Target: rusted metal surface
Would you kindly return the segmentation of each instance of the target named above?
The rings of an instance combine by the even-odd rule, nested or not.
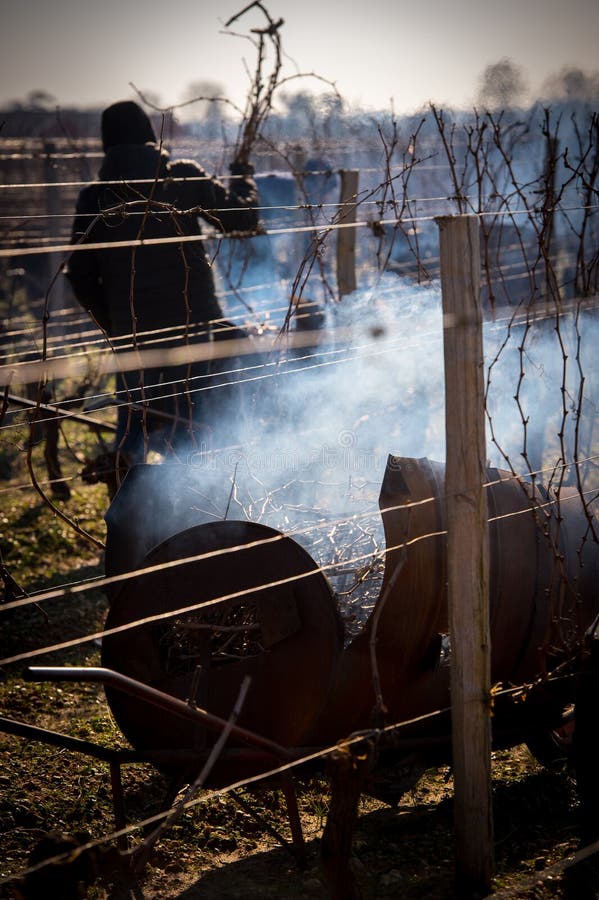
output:
[[[254,682],[239,725],[287,747],[323,747],[370,726],[403,721],[449,707],[449,654],[445,548],[444,467],[432,461],[390,457],[379,497],[386,546],[384,574],[378,597],[361,631],[344,646],[338,606],[327,581],[305,548],[279,531],[254,522],[216,521],[193,524],[201,515],[178,480],[170,484],[165,466],[134,472],[127,491],[120,491],[108,515],[107,574],[115,574],[134,568],[167,564],[167,568],[130,579],[114,592],[106,629],[124,627],[143,617],[175,613],[161,620],[104,637],[103,664],[182,700],[194,702],[225,720],[244,675],[250,673]],[[516,685],[539,678],[578,652],[585,630],[598,610],[599,554],[596,544],[583,539],[588,530],[576,493],[563,491],[558,500],[496,469],[489,469],[487,493],[489,520],[492,681]],[[120,727],[136,747],[146,749],[195,748],[200,756],[209,741],[205,731],[167,714],[158,718],[148,705],[107,688],[108,699]],[[506,700],[496,705],[497,740],[505,745],[522,741],[533,719],[552,728],[568,690],[526,708]],[[449,714],[441,714],[403,732],[397,747],[448,749]],[[222,596],[229,599],[219,605],[189,609]],[[134,512],[142,489],[143,524]],[[190,556],[194,560],[178,567],[170,564]],[[245,769],[241,759],[235,775]]]
[[[116,671],[100,667],[30,667],[25,674],[29,680],[56,681],[74,681],[99,683],[153,706],[165,712],[171,712],[180,717],[200,724],[218,734],[223,730],[227,722],[215,715],[186,703],[176,697],[157,690],[147,684],[139,682]],[[288,750],[273,742],[257,734],[237,726],[231,726],[231,735],[244,743],[270,753],[282,760],[288,760],[292,758]]]
[[[322,709],[343,642],[337,609],[328,584],[306,551],[290,538],[257,523],[226,521],[196,526],[167,539],[145,556],[145,564],[154,566],[192,557],[192,562],[139,575],[125,583],[113,602],[106,623],[107,630],[127,625],[141,618],[179,612],[163,619],[104,637],[102,656],[104,665],[172,696],[189,700],[225,720],[233,707],[243,676],[250,675],[252,682],[238,724],[284,746],[298,746]],[[134,745],[146,748],[206,747],[206,731],[167,713],[158,718],[151,706],[108,687],[108,701],[121,728]],[[222,604],[191,610],[186,609],[224,596],[231,598]]]
[[[377,699],[374,688],[371,649],[374,645],[387,721],[398,722],[449,706],[448,623],[445,546],[444,467],[432,461],[390,457],[379,497],[387,546],[385,573],[378,603],[363,630],[342,654],[328,703],[310,739],[314,742],[334,740],[341,735],[369,727]],[[555,500],[497,469],[487,470],[490,550],[490,609],[493,682],[516,685],[537,679],[579,649],[586,625],[598,608],[599,547],[582,537],[589,531],[576,493],[563,491],[557,516]],[[423,733],[430,733],[434,725],[423,726]],[[446,729],[448,720],[438,720]]]
[[[376,656],[380,672],[382,693],[390,722],[412,717],[447,705],[444,688],[448,683],[448,672],[440,671],[436,664],[439,654],[439,635],[447,632],[447,611],[443,599],[445,587],[444,530],[443,497],[443,468],[435,464],[419,465],[405,459],[403,466],[387,467],[379,502],[382,509],[386,543],[385,570],[379,598],[364,628],[345,650],[338,666],[329,702],[315,728],[314,739],[328,742],[349,733],[372,726],[376,700],[371,662],[371,641],[376,639]],[[413,543],[404,552],[404,545],[420,535],[432,535],[424,540]],[[405,508],[405,504],[430,499],[431,501]],[[389,591],[388,584],[395,578],[393,589]],[[379,618],[374,638],[375,615]],[[400,576],[394,575],[401,564]]]

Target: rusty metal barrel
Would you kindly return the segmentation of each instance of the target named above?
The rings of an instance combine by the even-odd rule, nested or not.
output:
[[[444,492],[444,465],[433,461],[389,456],[379,500],[386,538],[385,572],[380,596],[363,630],[343,652],[329,699],[312,735],[315,742],[328,742],[348,733],[370,727],[377,700],[383,702],[387,722],[405,721],[449,706],[449,655]],[[599,546],[589,539],[589,525],[576,490],[565,490],[554,496],[505,471],[490,468],[487,473],[490,557],[490,614],[493,682],[518,685],[538,677],[575,652],[598,607]],[[380,683],[380,697],[375,690],[375,670]],[[422,727],[434,731],[434,722]]]
[[[252,678],[238,722],[242,727],[286,747],[299,746],[322,710],[342,648],[342,627],[330,585],[306,550],[290,537],[263,524],[236,520],[198,521],[197,477],[185,467],[141,466],[131,470],[107,515],[108,537],[105,568],[110,575],[137,572],[113,587],[102,647],[102,665],[227,720],[233,710],[244,676]],[[198,758],[214,742],[214,735],[186,719],[157,710],[152,705],[112,687],[106,688],[108,702],[121,730],[138,750],[198,750]],[[235,771],[246,774],[249,766],[241,764]],[[236,760],[242,757],[242,748],[237,747]],[[232,766],[221,777],[231,776]]]
[[[286,747],[327,745],[380,722],[373,719],[375,707],[387,723],[401,722],[449,707],[450,647],[446,582],[445,483],[444,465],[430,460],[389,456],[379,500],[386,541],[385,570],[380,594],[364,629],[344,648],[339,609],[327,580],[306,549],[290,537],[261,523],[203,519],[196,497],[202,478],[184,467],[148,466],[132,469],[108,513],[107,574],[142,570],[113,590],[103,645],[103,665],[227,719],[244,676],[250,674],[252,684],[239,724]],[[490,608],[493,682],[517,685],[532,681],[576,654],[588,626],[598,612],[599,548],[591,535],[591,523],[574,489],[553,494],[499,469],[487,470],[490,559]],[[121,729],[138,749],[204,749],[214,739],[188,721],[160,713],[138,699],[108,688],[108,700]],[[448,716],[425,721],[413,734],[447,738]]]

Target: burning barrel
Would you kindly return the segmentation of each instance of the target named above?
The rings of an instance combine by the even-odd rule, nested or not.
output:
[[[313,734],[323,743],[372,725],[376,698],[373,673],[376,667],[387,723],[404,721],[449,707],[449,652],[444,493],[444,465],[425,459],[411,459],[389,456],[379,500],[386,538],[385,572],[380,595],[368,622],[342,655],[327,704]],[[489,468],[486,489],[489,521],[490,607],[492,682],[518,686],[542,677],[563,661],[575,657],[582,645],[585,630],[599,609],[599,546],[590,539],[590,528],[577,491],[568,488],[556,496],[498,469]],[[516,744],[536,724],[528,711],[511,709],[505,726]],[[410,729],[413,734],[433,735],[448,729],[448,717],[439,717]],[[511,730],[518,718],[525,731]],[[547,713],[549,722],[555,713],[552,704]]]
[[[103,645],[103,664],[227,719],[245,674],[253,679],[239,724],[287,747],[327,745],[374,724],[373,711],[381,699],[387,722],[399,722],[449,706],[449,658],[443,465],[431,461],[389,457],[379,500],[386,540],[385,572],[380,595],[364,628],[344,649],[340,609],[324,575],[305,548],[284,533],[259,522],[203,521],[195,490],[180,472],[186,467],[144,466],[132,468],[107,515],[108,532],[106,574],[142,569],[113,592]],[[586,628],[598,611],[599,553],[576,491],[553,496],[501,470],[488,469],[487,496],[489,517],[492,680],[515,685],[533,680],[576,655]],[[107,699],[122,730],[138,749],[186,749],[208,747],[212,739],[196,726],[170,715],[156,716],[153,707],[110,688]],[[426,737],[448,735],[448,718],[437,717],[412,733]],[[518,743],[527,735],[510,728],[518,714],[509,711],[506,742]],[[530,729],[528,711],[519,718]]]
[[[206,710],[226,720],[232,711],[244,676],[252,678],[238,724],[283,746],[298,746],[320,711],[342,646],[339,616],[328,584],[304,549],[292,539],[262,524],[234,521],[200,524],[177,534],[159,544],[143,560],[150,571],[130,579],[114,599],[106,623],[107,630],[121,629],[103,639],[103,665]],[[122,731],[136,747],[146,749],[187,749],[205,747],[209,738],[200,727],[166,713],[157,718],[153,707],[111,688],[107,698]],[[143,624],[127,627],[141,619]]]

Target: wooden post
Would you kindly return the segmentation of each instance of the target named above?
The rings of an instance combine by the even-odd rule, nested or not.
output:
[[[62,191],[51,185],[61,179],[52,155],[56,153],[56,146],[51,142],[47,140],[44,144],[44,180],[48,185],[45,189],[45,211],[48,216],[46,230],[46,236],[57,240],[60,236],[60,215],[62,211]],[[45,255],[45,272],[43,278],[43,284],[44,292],[48,288],[62,262],[62,254],[52,254]],[[51,305],[53,310],[61,310],[65,307],[64,288],[64,277],[58,277],[55,282],[52,291]]]
[[[486,465],[482,315],[480,300],[480,256],[478,219],[473,216],[439,217],[441,272],[444,333],[446,420],[446,476],[448,587],[451,649],[451,684],[456,872],[461,898],[489,892],[493,872],[493,823],[491,797],[490,653],[487,510],[485,489]]]
[[[340,297],[355,291],[357,286],[355,250],[356,244],[356,228],[342,228],[337,231],[337,276],[338,288]],[[340,207],[339,225],[356,222],[356,203],[360,173],[356,170],[341,170]]]
[[[331,900],[358,900],[362,896],[350,863],[353,833],[358,813],[358,806],[364,782],[374,762],[374,747],[370,742],[365,741],[358,744],[339,745],[330,755],[331,775],[331,797],[327,819],[321,842],[321,861]]]

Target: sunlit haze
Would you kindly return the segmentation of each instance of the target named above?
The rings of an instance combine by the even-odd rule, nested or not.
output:
[[[475,102],[481,73],[487,65],[507,57],[523,70],[531,97],[537,95],[547,77],[567,65],[593,70],[598,68],[599,4],[594,0],[493,0],[466,0],[403,4],[397,0],[372,0],[363,4],[322,3],[315,0],[273,0],[265,5],[273,19],[284,18],[281,33],[285,55],[282,76],[309,72],[334,83],[347,102],[364,107],[410,112],[432,100],[439,105],[468,106]],[[176,0],[170,4],[115,0],[60,0],[56,3],[4,0],[0,52],[2,63],[0,105],[23,99],[33,90],[47,91],[59,106],[97,107],[133,95],[131,82],[166,106],[181,103],[191,82],[218,82],[232,102],[242,107],[255,61],[255,49],[247,37],[251,27],[265,25],[264,16],[255,8],[231,27],[239,35],[223,34],[225,21],[246,6],[225,0]],[[326,90],[326,84],[311,76],[288,83],[287,90]]]

